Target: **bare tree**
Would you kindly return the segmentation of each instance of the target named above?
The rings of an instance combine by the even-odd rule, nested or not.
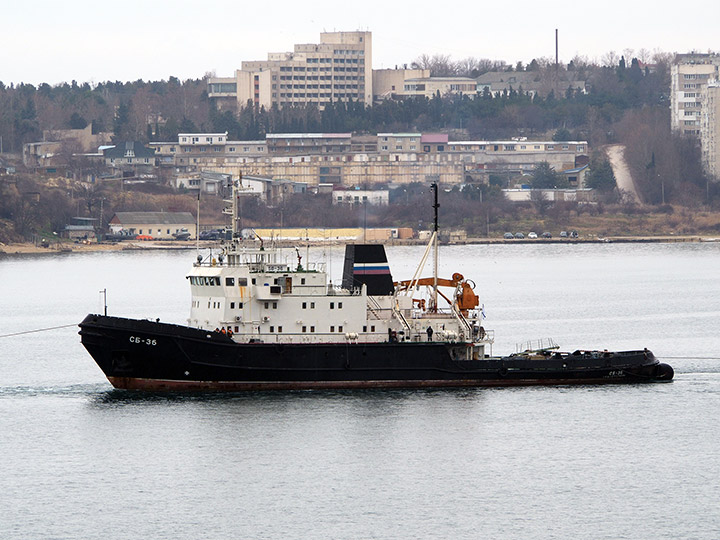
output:
[[[456,74],[460,76],[471,77],[480,75],[480,61],[477,59],[472,57],[468,57],[459,61],[455,64],[455,68]]]
[[[423,69],[429,69],[431,76],[452,76],[456,74],[456,67],[449,55],[436,54],[431,57],[427,54],[423,54],[412,63]]]
[[[616,67],[619,62],[619,57],[615,51],[609,51],[602,57],[601,61],[603,66],[610,67]]]
[[[650,51],[644,48],[640,48],[637,52],[637,57],[643,64],[647,64],[650,60],[651,59],[651,55]]]

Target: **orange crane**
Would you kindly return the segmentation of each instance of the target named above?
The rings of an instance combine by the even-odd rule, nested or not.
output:
[[[473,290],[473,286],[459,273],[453,273],[452,279],[438,278],[422,278],[415,280],[406,280],[393,283],[398,291],[406,290],[411,286],[419,285],[433,287],[436,282],[438,286],[450,287],[456,289],[455,297],[457,302],[457,306],[463,316],[467,315],[468,310],[475,308],[479,305],[479,299]],[[425,300],[414,299],[420,308],[424,309]],[[437,292],[451,305],[454,303],[440,291]]]

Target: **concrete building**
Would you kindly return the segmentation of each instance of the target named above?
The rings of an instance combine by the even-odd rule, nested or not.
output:
[[[366,204],[378,206],[387,206],[389,203],[389,191],[386,189],[371,190],[355,189],[347,189],[336,187],[332,193],[332,203],[337,205],[340,204]]]
[[[23,144],[23,163],[26,167],[34,169],[38,168],[59,167],[67,164],[72,156],[97,152],[99,147],[110,142],[112,134],[103,132],[92,134],[92,124],[88,124],[84,129],[43,130],[43,141]]]
[[[319,44],[295,44],[293,52],[269,53],[266,61],[243,61],[241,69],[236,70],[234,78],[211,78],[208,82],[210,99],[215,101],[218,108],[236,110],[251,102],[254,106],[269,108],[273,105],[280,106],[302,104],[316,104],[321,111],[329,102],[348,101],[357,101],[368,105],[372,104],[372,32],[321,32]]]
[[[94,218],[80,217],[72,217],[72,223],[66,225],[64,230],[62,232],[62,237],[75,241],[97,242],[96,228],[95,224],[98,220]]]
[[[513,71],[509,72],[503,71],[486,72],[475,79],[477,83],[477,93],[482,94],[489,92],[493,97],[512,91],[521,91],[532,96],[538,95],[545,98],[552,90],[558,97],[565,95],[569,88],[576,92],[587,93],[585,81],[576,80],[574,72],[562,71],[556,75],[552,67],[541,71]]]
[[[671,69],[671,128],[686,135],[699,137],[703,170],[715,180],[720,180],[720,155],[718,148],[720,137],[720,114],[718,110],[719,94],[718,82],[720,78],[720,54],[714,53],[701,54],[692,53],[677,55]]]
[[[130,234],[147,235],[155,239],[173,239],[173,233],[179,233],[184,227],[190,234],[191,238],[195,238],[197,234],[196,221],[192,214],[188,212],[116,212],[108,223],[110,230],[114,233],[125,231]]]
[[[448,134],[420,133],[385,133],[357,136],[347,133],[291,133],[287,134],[268,134],[265,141],[226,141],[226,134],[180,134],[178,143],[150,143],[159,165],[173,169],[186,188],[206,190],[200,173],[207,171],[228,174],[237,179],[238,175],[291,180],[314,188],[321,184],[350,187],[396,183],[433,182],[456,184],[467,182],[487,182],[492,174],[511,175],[529,174],[536,165],[546,160],[556,171],[568,171],[588,164],[588,144],[583,141],[556,142],[552,141],[529,141],[524,138],[500,141],[450,141]],[[578,186],[582,185],[582,174],[577,174]]]
[[[298,133],[294,134],[267,134],[266,138],[268,154],[275,156],[316,155],[342,155],[348,153],[351,149],[352,133]]]
[[[175,178],[175,187],[179,189],[186,189],[212,195],[223,195],[229,191],[227,187],[232,180],[232,175],[208,171],[201,171],[196,173],[179,175]]]
[[[720,55],[715,53],[703,54],[690,53],[677,55],[671,69],[671,129],[690,135],[701,136],[702,110],[703,101],[709,81],[718,79],[718,69],[720,65]]]
[[[373,70],[373,98],[374,102],[378,102],[388,99],[392,99],[403,93],[406,81],[414,79],[430,78],[430,69],[408,69],[404,68],[400,69],[394,69],[381,69]]]
[[[267,141],[232,141],[227,139],[227,132],[224,133],[179,133],[177,142],[152,142],[148,145],[154,152],[159,165],[173,167],[182,172],[187,171],[194,171],[204,167],[221,167],[227,164],[243,164],[268,155]]]
[[[438,94],[442,97],[455,94],[457,95],[461,94],[475,97],[477,94],[478,85],[476,80],[468,77],[427,77],[411,78],[404,81],[402,90],[396,93],[398,97],[422,97],[431,98]]]
[[[585,188],[583,189],[539,189],[535,190],[530,188],[512,188],[501,190],[505,198],[512,202],[529,202],[533,200],[533,197],[540,197],[545,200],[551,202],[567,201],[576,202],[593,202],[594,190]]]
[[[241,196],[252,196],[258,198],[269,206],[276,206],[280,204],[287,198],[295,194],[307,193],[307,184],[285,179],[276,179],[265,177],[246,175],[242,175],[241,180],[242,190],[239,192]]]
[[[701,135],[701,150],[702,162],[706,172],[716,181],[720,180],[720,81],[709,82],[706,92],[704,104],[704,113],[702,118]]]

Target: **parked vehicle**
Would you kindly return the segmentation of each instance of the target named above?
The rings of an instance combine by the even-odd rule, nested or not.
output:
[[[552,234],[548,232],[543,232],[541,236],[543,237],[541,238],[552,238]]]
[[[560,237],[563,238],[567,238],[568,236],[568,235],[567,231],[561,231],[560,233]]]
[[[190,233],[187,228],[182,228],[181,230],[177,232],[172,235],[176,240],[185,241],[189,239],[190,237]]]
[[[153,240],[153,237],[149,235],[142,234],[136,236],[136,240],[145,241],[149,241]]]
[[[573,238],[578,238],[578,232],[575,230],[574,230],[570,232],[570,237]]]
[[[202,231],[199,236],[199,240],[211,240],[216,241],[222,239],[222,235],[221,231],[217,230],[209,230],[205,231]]]
[[[518,239],[524,239],[525,237],[523,233],[521,232],[519,232],[515,234],[515,238]]]
[[[508,232],[507,232],[505,233],[504,234],[504,239],[514,239],[514,235],[512,233]]]
[[[538,236],[535,232],[531,232],[528,234],[528,238],[531,239],[537,239],[538,237]]]

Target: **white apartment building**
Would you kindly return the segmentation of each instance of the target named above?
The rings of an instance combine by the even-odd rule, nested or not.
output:
[[[709,82],[718,78],[718,68],[720,64],[720,54],[696,54],[692,53],[678,55],[671,69],[671,128],[684,134],[700,136],[701,132],[702,102]]]
[[[704,104],[701,131],[701,148],[703,165],[707,173],[716,180],[720,180],[720,81],[709,82],[706,93]]]
[[[279,106],[314,103],[321,111],[329,102],[354,101],[372,105],[372,32],[352,32],[321,32],[319,44],[295,44],[293,52],[269,53],[266,61],[243,61],[241,69],[235,71],[235,77],[208,79],[209,95],[221,109],[230,107],[238,109],[248,103],[269,108],[273,105]]]
[[[720,181],[720,171],[718,147],[718,141],[720,137],[720,114],[718,110],[719,95],[718,82],[720,78],[720,54],[715,53],[701,54],[690,53],[677,56],[671,70],[671,126],[673,130],[689,135],[698,137],[700,141],[702,165],[706,173]]]

